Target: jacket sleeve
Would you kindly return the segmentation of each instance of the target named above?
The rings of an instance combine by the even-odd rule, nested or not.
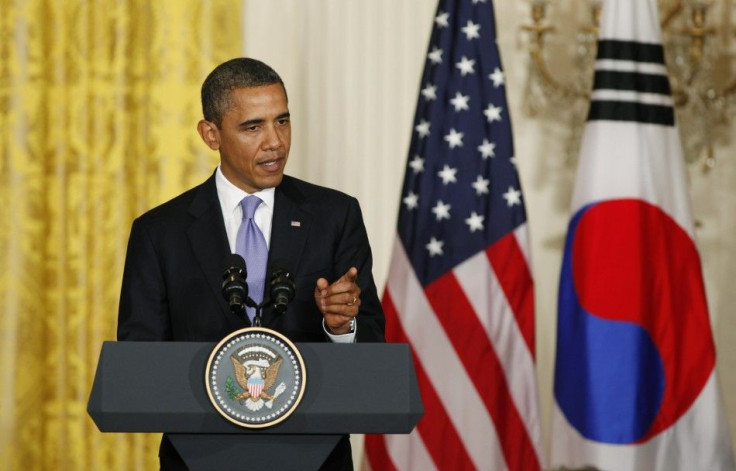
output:
[[[358,271],[357,283],[361,290],[361,304],[357,319],[356,342],[385,342],[385,320],[372,273],[372,254],[359,203],[355,198],[350,198],[350,202],[346,209],[344,231],[337,244],[335,262],[335,272],[339,274],[345,274],[351,266],[355,266]]]
[[[117,336],[118,340],[149,341],[159,341],[172,340],[171,323],[168,313],[168,305],[159,257],[144,224],[138,219],[133,223],[129,239],[122,282],[119,306]]]

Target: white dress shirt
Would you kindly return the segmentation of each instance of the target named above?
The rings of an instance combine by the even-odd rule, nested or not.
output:
[[[222,212],[231,253],[236,253],[236,242],[238,230],[242,222],[242,208],[240,204],[242,199],[250,194],[237,187],[226,178],[218,165],[215,177],[216,189]],[[263,203],[259,205],[254,214],[254,221],[262,233],[269,249],[274,205],[275,188],[267,188],[252,194],[262,199]],[[354,332],[341,335],[336,335],[329,332],[323,319],[323,329],[332,341],[338,343],[350,343],[354,342],[357,323]]]
[[[242,221],[242,210],[241,203],[242,199],[250,195],[230,182],[222,173],[220,166],[218,165],[215,178],[218,197],[224,219],[225,227],[230,247],[231,253],[235,253],[237,234]],[[270,249],[270,240],[273,212],[275,188],[268,188],[252,194],[264,201],[257,208],[254,215],[254,221],[263,234],[266,244]]]

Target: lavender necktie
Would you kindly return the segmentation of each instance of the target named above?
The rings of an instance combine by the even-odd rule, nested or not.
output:
[[[247,272],[247,281],[249,297],[258,304],[262,302],[264,290],[268,255],[268,248],[264,237],[253,218],[256,209],[263,201],[256,196],[250,195],[241,200],[241,205],[243,212],[242,221],[237,234],[236,245],[236,252],[245,258]],[[252,323],[255,313],[255,308],[247,307],[246,312]]]

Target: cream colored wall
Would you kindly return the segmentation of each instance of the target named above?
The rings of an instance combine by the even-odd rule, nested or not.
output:
[[[374,253],[376,282],[382,288],[386,277],[419,82],[436,5],[435,0],[246,0],[244,14],[244,53],[268,62],[282,74],[289,91],[294,130],[292,151],[288,169],[291,174],[350,193],[360,200]],[[521,110],[528,65],[521,25],[528,20],[528,2],[504,0],[495,2],[499,44],[506,73],[516,149],[531,230],[532,259],[536,293],[538,372],[544,436],[548,444],[548,426],[551,407],[556,321],[556,294],[563,241],[569,216],[568,205],[575,168],[566,160],[565,145],[569,129],[555,119],[531,119]],[[733,286],[736,279],[736,142],[716,147],[717,168],[708,175],[691,168],[692,198],[718,355],[718,366],[731,429],[736,431],[736,317]],[[563,0],[554,4],[571,13],[588,4],[587,0]],[[555,69],[563,79],[564,70]]]

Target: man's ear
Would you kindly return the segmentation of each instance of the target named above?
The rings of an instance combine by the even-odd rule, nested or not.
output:
[[[197,129],[201,137],[205,144],[213,150],[218,150],[220,145],[219,138],[219,130],[216,125],[212,122],[205,120],[200,120],[197,125]]]

